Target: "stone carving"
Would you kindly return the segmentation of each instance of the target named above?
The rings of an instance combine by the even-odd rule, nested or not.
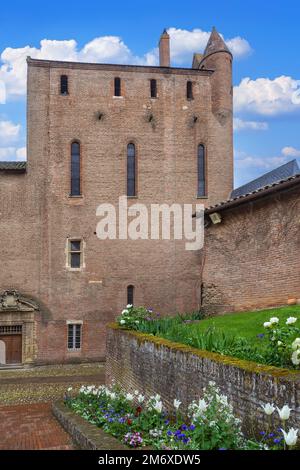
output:
[[[0,311],[21,311],[28,312],[38,310],[38,307],[33,301],[26,298],[22,297],[18,291],[12,289],[4,291],[0,295]]]

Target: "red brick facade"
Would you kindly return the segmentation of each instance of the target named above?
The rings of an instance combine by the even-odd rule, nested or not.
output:
[[[300,299],[300,260],[299,256],[300,244],[300,177],[296,178],[271,188],[269,195],[263,196],[259,193],[252,196],[252,201],[245,200],[243,204],[237,205],[238,200],[226,209],[221,205],[213,211],[219,213],[222,219],[221,223],[208,225],[205,236],[205,251],[202,292],[202,304],[208,313],[215,313],[222,311],[246,310],[287,304],[289,299]]]
[[[27,121],[28,129],[27,153],[29,157],[25,174],[0,173],[0,223],[1,259],[0,290],[14,289],[35,301],[39,308],[34,311],[33,347],[27,345],[28,362],[43,363],[99,360],[105,357],[105,324],[114,319],[127,302],[127,285],[134,285],[134,303],[154,307],[162,313],[198,310],[200,303],[200,254],[196,251],[185,251],[184,241],[150,240],[99,240],[95,234],[97,223],[96,210],[99,204],[106,202],[117,205],[119,196],[126,194],[126,150],[129,142],[135,143],[137,156],[137,197],[128,200],[128,206],[137,202],[146,204],[199,203],[210,205],[227,198],[232,188],[232,123],[231,54],[224,50],[213,53],[198,69],[70,63],[28,59]],[[70,197],[70,148],[74,139],[81,144],[81,197]],[[81,239],[84,250],[84,264],[79,271],[71,271],[67,265],[67,242],[69,238]],[[197,199],[197,147],[202,143],[206,148],[206,166],[207,198]],[[67,349],[68,321],[82,324],[82,347],[76,352]],[[68,75],[68,95],[60,94],[60,75]],[[121,78],[121,97],[114,97],[114,77]],[[150,79],[157,80],[157,98],[150,98]],[[186,99],[186,81],[193,83],[193,99]]]

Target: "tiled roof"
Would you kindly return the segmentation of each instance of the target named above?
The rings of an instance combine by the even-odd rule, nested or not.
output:
[[[205,211],[206,214],[210,214],[213,212],[218,211],[244,203],[257,198],[273,191],[278,190],[284,189],[286,186],[290,186],[300,184],[300,172],[297,175],[291,176],[280,181],[275,182],[243,195],[235,197],[206,208]]]
[[[22,172],[26,171],[26,161],[0,161],[0,171],[15,171]]]
[[[267,186],[273,183],[278,182],[295,175],[300,174],[300,169],[298,165],[296,160],[293,160],[279,167],[244,185],[240,187],[233,190],[230,197],[231,199],[251,193],[259,189]]]

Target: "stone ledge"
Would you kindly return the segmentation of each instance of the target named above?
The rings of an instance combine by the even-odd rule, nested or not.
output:
[[[62,401],[53,403],[52,408],[53,413],[62,426],[71,436],[75,444],[82,450],[128,450],[130,449],[118,441],[118,440],[101,429],[92,424],[68,408]]]

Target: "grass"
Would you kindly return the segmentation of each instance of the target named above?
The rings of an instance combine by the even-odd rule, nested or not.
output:
[[[299,328],[300,326],[300,306],[288,306],[257,311],[251,311],[228,314],[216,317],[212,317],[202,320],[198,323],[189,325],[190,330],[196,329],[199,333],[203,333],[210,327],[214,327],[219,331],[232,336],[245,338],[254,345],[260,347],[263,343],[260,338],[257,337],[258,334],[265,333],[263,323],[267,321],[272,317],[278,317],[281,322],[286,320],[288,317],[293,316],[299,318]]]

